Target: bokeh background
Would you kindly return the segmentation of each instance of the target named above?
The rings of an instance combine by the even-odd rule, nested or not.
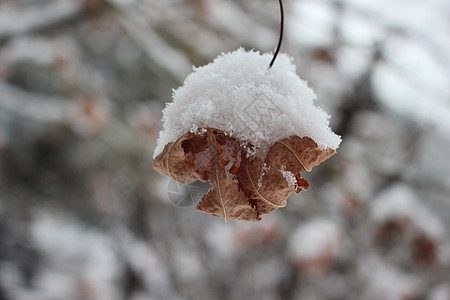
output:
[[[294,57],[298,73],[318,93],[317,103],[332,115],[331,127],[344,138],[336,156],[304,176],[312,183],[311,189],[289,199],[288,206],[264,217],[259,224],[235,222],[227,223],[189,208],[175,207],[167,196],[168,180],[152,170],[152,154],[161,125],[161,111],[171,98],[172,89],[180,85],[195,65],[204,65],[221,53],[243,47],[267,52],[275,50],[279,27],[279,8],[276,0],[0,0],[0,299],[5,300],[126,300],[224,300],[415,299],[450,300],[450,1],[444,0],[285,0],[286,30],[282,51]]]

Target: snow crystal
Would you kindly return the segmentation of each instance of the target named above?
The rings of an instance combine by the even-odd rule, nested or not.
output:
[[[262,186],[262,182],[263,178],[264,177],[266,173],[267,174],[271,167],[272,166],[265,164],[267,163],[263,163],[262,170],[261,168],[260,176],[258,182],[258,188],[259,190]]]
[[[298,186],[296,177],[295,176],[292,172],[286,171],[284,165],[280,171],[288,184],[288,186],[294,189],[297,189]]]
[[[291,58],[285,54],[280,54],[272,68],[268,68],[272,55],[240,49],[233,52],[219,56],[214,62],[202,67],[194,68],[194,72],[187,77],[183,86],[173,92],[173,102],[167,104],[163,112],[163,127],[155,150],[154,157],[161,153],[167,143],[176,141],[180,136],[189,131],[195,132],[199,128],[209,127],[225,131],[240,139],[247,140],[251,143],[265,152],[271,144],[279,140],[293,135],[311,137],[318,145],[322,149],[328,148],[337,149],[341,140],[339,136],[332,132],[329,126],[329,114],[314,105],[316,95],[296,73],[296,68]]]

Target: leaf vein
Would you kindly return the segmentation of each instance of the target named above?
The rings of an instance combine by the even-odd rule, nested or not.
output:
[[[277,142],[281,144],[290,150],[292,152],[299,162],[304,169],[309,172],[312,170],[307,168],[306,167],[298,156],[292,148],[288,145],[280,141]]]
[[[287,205],[283,205],[281,206],[271,202],[265,198],[260,194],[253,181],[251,177],[248,168],[248,164],[246,168],[247,174],[252,185],[254,189],[261,199],[262,200],[268,204],[273,206],[279,208],[285,207]]]

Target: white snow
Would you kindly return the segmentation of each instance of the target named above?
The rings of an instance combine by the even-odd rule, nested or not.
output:
[[[328,253],[334,256],[338,256],[341,245],[343,233],[342,230],[338,224],[328,219],[316,219],[304,224],[300,225],[294,232],[290,241],[289,249],[290,251],[291,257],[297,260],[305,260],[314,259]]]
[[[163,126],[154,155],[155,158],[163,149],[167,143],[176,141],[184,133],[206,127],[214,128],[228,132],[240,139],[247,140],[260,149],[264,154],[270,145],[279,140],[293,135],[311,137],[318,145],[322,149],[328,148],[337,149],[341,140],[329,127],[329,114],[314,105],[316,95],[296,73],[296,68],[291,58],[285,54],[280,54],[272,69],[268,68],[273,54],[261,54],[257,52],[240,49],[233,52],[219,56],[214,62],[202,67],[194,68],[194,72],[187,77],[183,86],[173,92],[173,102],[167,104],[163,112]]]
[[[265,164],[267,163],[263,163],[263,165],[261,169],[260,176],[258,182],[258,188],[259,190],[262,186],[263,176],[264,178],[265,174],[267,174],[271,167],[272,166]]]
[[[285,170],[283,165],[283,167],[280,171],[283,176],[288,184],[288,186],[294,189],[297,189],[298,186],[296,177],[295,176],[292,172],[288,171]]]

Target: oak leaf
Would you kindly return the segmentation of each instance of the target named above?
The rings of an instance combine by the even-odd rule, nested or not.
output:
[[[320,149],[310,137],[304,137],[292,136],[278,141],[271,146],[264,158],[254,155],[248,155],[247,148],[252,146],[249,142],[240,140],[223,131],[211,128],[200,129],[197,133],[189,132],[180,137],[177,141],[166,145],[164,149],[156,158],[153,165],[158,172],[184,184],[199,180],[211,182],[211,188],[198,204],[197,209],[208,214],[222,218],[226,221],[234,219],[249,221],[259,221],[261,216],[286,205],[286,201],[289,195],[294,192],[298,193],[309,188],[309,182],[302,178],[300,172],[309,171],[315,166],[327,159],[336,152],[331,149]]]

